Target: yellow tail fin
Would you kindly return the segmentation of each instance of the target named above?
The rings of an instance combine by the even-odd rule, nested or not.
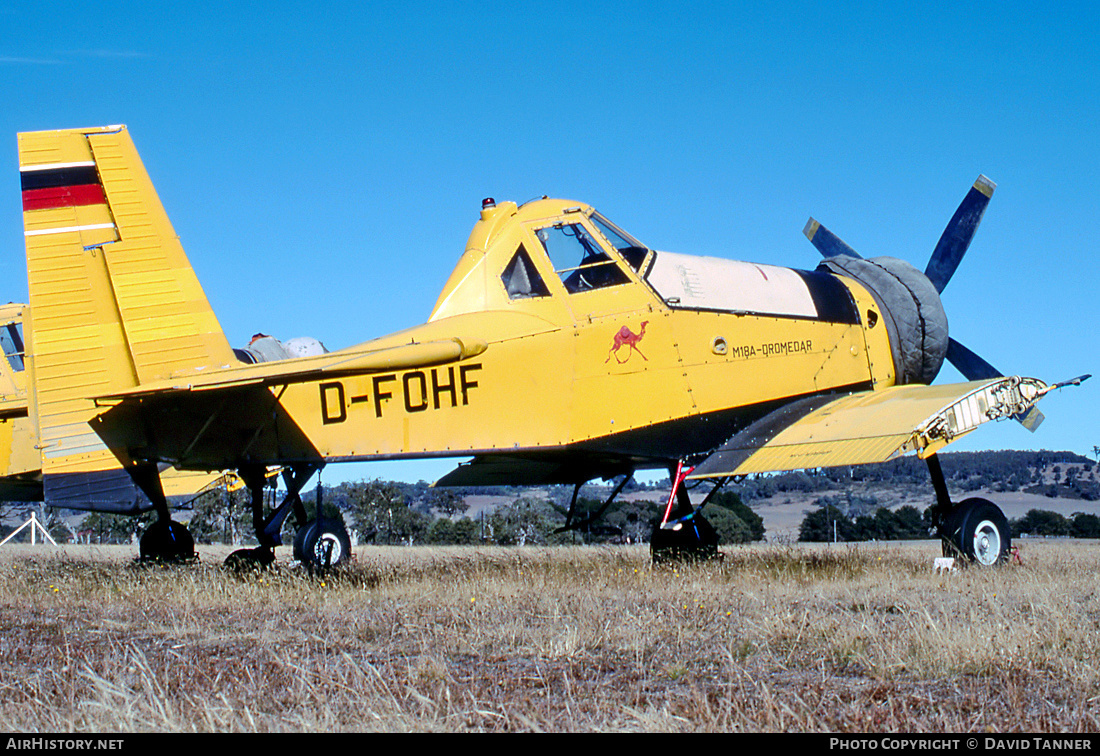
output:
[[[34,322],[34,353],[40,439],[49,500],[51,474],[82,481],[87,473],[101,473],[130,461],[116,458],[89,426],[87,421],[100,412],[91,399],[123,388],[236,363],[233,353],[187,259],[124,125],[101,128],[24,133],[18,138],[30,304]]]

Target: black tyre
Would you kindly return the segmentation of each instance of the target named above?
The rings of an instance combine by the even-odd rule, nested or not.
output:
[[[659,523],[655,525],[650,539],[651,553],[654,564],[677,563],[701,561],[722,558],[718,548],[718,537],[714,527],[699,513],[697,512],[679,523],[679,527],[672,529],[661,528]]]
[[[256,548],[246,549],[239,549],[231,553],[226,559],[224,565],[235,572],[247,572],[265,570],[275,562],[275,555],[270,547],[261,546]]]
[[[335,518],[322,518],[311,521],[297,531],[293,544],[294,558],[312,568],[326,568],[335,566],[350,558],[351,551],[350,538],[342,521]]]
[[[175,521],[158,519],[143,533],[139,543],[140,560],[144,562],[174,562],[189,561],[196,558],[193,538],[185,526]]]
[[[972,498],[963,501],[946,515],[941,535],[944,541],[944,553],[948,556],[958,556],[969,562],[990,566],[1007,562],[1011,544],[1011,539],[1007,519],[999,507],[986,499]]]

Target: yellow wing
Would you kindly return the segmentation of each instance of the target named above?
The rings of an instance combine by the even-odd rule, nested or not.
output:
[[[882,462],[914,451],[923,459],[985,422],[1024,415],[1051,387],[1034,378],[1009,377],[960,384],[895,386],[836,397],[813,397],[797,401],[772,412],[735,435],[695,468],[690,479]]]

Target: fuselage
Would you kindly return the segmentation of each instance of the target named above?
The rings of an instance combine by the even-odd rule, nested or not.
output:
[[[211,404],[185,423],[157,424],[157,457],[186,467],[235,468],[250,456],[273,463],[491,454],[540,455],[568,449],[627,460],[632,467],[656,466],[710,449],[763,412],[795,397],[893,384],[894,371],[886,329],[874,298],[856,281],[835,275],[649,250],[581,203],[542,199],[519,207],[510,202],[486,207],[427,324],[345,349],[347,355],[451,338],[482,341],[488,346],[477,356],[455,362],[289,384],[270,389],[270,402],[244,387],[234,409],[263,404],[262,411],[227,412]],[[225,444],[209,438],[193,443],[214,413]]]

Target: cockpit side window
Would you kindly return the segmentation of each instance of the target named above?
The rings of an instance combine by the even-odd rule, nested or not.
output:
[[[550,293],[534,265],[529,255],[521,244],[515,254],[502,273],[501,279],[510,298],[514,299],[549,296]]]
[[[558,223],[535,231],[563,284],[571,294],[630,282],[629,278],[600,246],[583,225]]]
[[[23,371],[25,367],[24,360],[24,344],[22,334],[22,322],[7,323],[0,328],[0,345],[12,368],[16,372]]]

